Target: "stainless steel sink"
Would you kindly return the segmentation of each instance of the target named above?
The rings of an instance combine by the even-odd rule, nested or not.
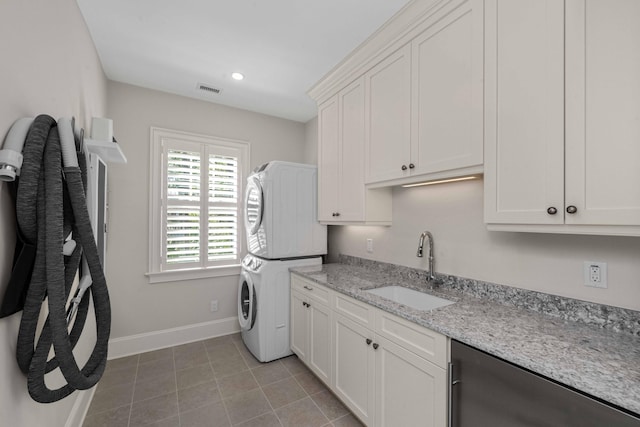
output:
[[[365,291],[367,292],[395,302],[401,304],[420,310],[431,310],[453,304],[454,302],[418,291],[400,286],[386,286]]]

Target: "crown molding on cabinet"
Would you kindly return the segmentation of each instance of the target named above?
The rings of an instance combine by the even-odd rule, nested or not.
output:
[[[420,24],[428,17],[453,0],[413,0],[397,13],[350,54],[307,91],[307,94],[319,104],[326,100],[348,84],[355,78],[362,75],[387,56],[412,39],[422,30]]]

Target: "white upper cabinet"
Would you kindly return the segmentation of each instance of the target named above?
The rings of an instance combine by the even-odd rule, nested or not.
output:
[[[359,153],[364,162],[364,185],[369,189],[454,177],[482,172],[483,168],[483,0],[424,0],[412,1],[309,91],[310,96],[319,102],[320,136],[319,145],[335,143],[336,139],[322,135],[337,135],[326,131],[332,125],[323,125],[324,106],[329,104],[340,93],[355,80],[364,78],[364,149]],[[353,223],[341,212],[333,211],[325,205],[324,222]],[[341,113],[338,106],[339,126],[356,128],[360,122],[348,123],[353,119]],[[365,223],[375,223],[369,217],[367,199],[372,196],[365,193]],[[329,161],[326,176],[334,173],[329,170],[333,163]],[[325,168],[320,159],[320,168]]]
[[[560,0],[485,0],[485,121],[485,221],[490,223],[563,224],[564,185],[564,2]],[[547,209],[553,207],[558,211],[555,215],[548,214]]]
[[[319,139],[322,143],[318,145],[318,218],[321,222],[334,220],[338,210],[339,196],[338,192],[340,175],[341,163],[339,128],[339,117],[338,94],[320,106],[318,112],[318,121]]]
[[[438,179],[483,171],[483,15],[482,0],[457,0],[444,3],[443,7],[424,20],[417,35],[406,45],[377,65],[365,75],[367,100],[366,184],[392,185],[431,179]]]
[[[630,226],[640,225],[640,0],[566,0],[566,94],[566,171],[565,204],[577,206],[577,213],[564,216],[567,224]]]
[[[462,2],[453,2],[448,13],[432,23],[425,31],[412,41],[412,97],[411,156],[410,169],[413,176],[447,171],[475,166],[483,166],[483,16],[482,0],[467,0]]]
[[[640,2],[624,0],[485,0],[485,220],[491,229],[501,230],[624,235],[640,235],[640,114]]]
[[[359,78],[319,107],[319,172],[318,187],[319,191],[318,216],[322,223],[364,223],[387,224],[391,223],[391,194],[389,190],[365,190],[364,180],[365,106],[365,97],[364,78]]]
[[[410,155],[411,151],[410,145],[411,69],[411,47],[407,45],[384,60],[372,69],[365,75],[366,91],[366,148],[365,152],[366,164],[365,182],[370,183],[384,181],[404,176],[409,174]]]

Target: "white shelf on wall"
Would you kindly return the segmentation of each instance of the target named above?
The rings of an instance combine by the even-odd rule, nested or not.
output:
[[[104,161],[108,163],[115,163],[126,164],[127,160],[121,148],[117,142],[111,142],[85,138],[84,141],[89,151],[97,154]]]

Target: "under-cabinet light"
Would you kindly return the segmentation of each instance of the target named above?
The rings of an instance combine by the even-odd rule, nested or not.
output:
[[[466,176],[464,177],[447,179],[431,181],[424,182],[412,184],[402,185],[402,187],[407,188],[421,186],[431,185],[444,183],[464,181],[476,179],[480,176],[476,175],[473,175],[471,176]]]
[[[244,75],[241,73],[237,72],[233,72],[231,75],[232,78],[239,81],[244,79]]]

